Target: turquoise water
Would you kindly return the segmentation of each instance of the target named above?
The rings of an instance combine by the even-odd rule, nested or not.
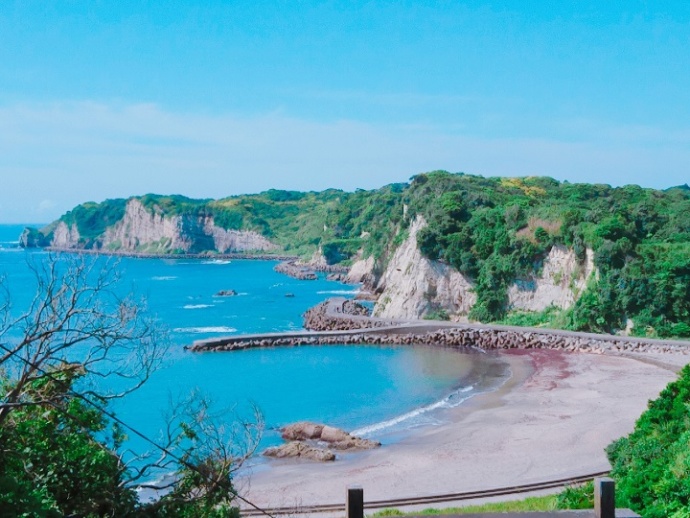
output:
[[[335,294],[353,296],[357,288],[321,279],[314,281],[300,281],[272,272],[275,262],[243,260],[221,261],[141,259],[122,259],[117,266],[122,275],[120,289],[133,291],[146,297],[149,311],[170,330],[170,349],[163,365],[140,390],[114,405],[118,415],[128,423],[152,437],[158,437],[169,402],[197,389],[208,395],[219,408],[233,408],[245,416],[252,403],[262,412],[266,427],[263,446],[279,442],[276,427],[304,419],[324,422],[386,441],[401,430],[437,423],[440,416],[437,410],[458,404],[469,396],[490,386],[506,375],[505,366],[494,357],[486,354],[464,354],[455,350],[432,347],[321,346],[250,350],[231,353],[189,353],[182,348],[199,338],[232,334],[295,330],[301,328],[301,315],[306,309]],[[29,301],[33,293],[27,261],[45,260],[49,254],[19,250],[15,245],[22,226],[0,226],[0,273],[6,275],[17,311]],[[213,297],[220,289],[234,289],[239,296],[223,298]],[[132,438],[132,448],[142,450],[146,445]]]

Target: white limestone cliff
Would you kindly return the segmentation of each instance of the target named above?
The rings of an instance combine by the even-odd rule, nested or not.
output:
[[[444,308],[451,316],[467,314],[476,300],[472,283],[456,270],[443,263],[426,259],[418,248],[416,238],[418,231],[426,226],[426,222],[420,215],[410,226],[408,237],[395,252],[378,284],[379,289],[384,288],[374,308],[374,315],[381,318],[417,319],[437,308]]]
[[[345,283],[355,284],[365,282],[372,279],[375,262],[373,256],[371,256],[365,259],[360,257],[352,264],[345,279]]]
[[[578,297],[584,290],[591,275],[595,274],[595,269],[592,250],[587,248],[585,264],[580,266],[574,251],[559,245],[552,248],[543,263],[540,275],[533,275],[527,278],[519,279],[508,289],[509,309],[528,311],[542,311],[551,306],[567,309],[574,304]]]
[[[79,248],[80,244],[79,242],[80,236],[76,224],[69,226],[65,223],[61,221],[55,228],[53,233],[53,237],[51,242],[51,246],[62,249],[70,249]]]
[[[215,225],[212,217],[198,217],[183,215],[167,216],[160,211],[147,209],[138,199],[131,199],[127,204],[123,218],[105,231],[91,246],[106,251],[131,252],[139,252],[155,254],[217,252],[221,253],[254,251],[263,252],[273,250],[278,247],[257,232],[249,231],[226,230]],[[83,243],[79,243],[79,232],[74,224],[70,229],[64,222],[60,222],[54,232],[51,246],[58,249],[74,249],[83,247]]]
[[[137,251],[145,247],[152,251],[168,251],[179,250],[187,252],[191,249],[192,241],[189,236],[181,232],[182,223],[180,216],[166,217],[163,214],[149,211],[138,199],[132,199],[127,204],[124,217],[113,226],[107,229],[103,238],[102,247],[106,249],[115,249],[125,251]]]
[[[381,293],[374,309],[375,316],[397,319],[419,319],[435,309],[444,309],[454,321],[467,315],[476,301],[473,282],[447,264],[424,257],[417,247],[416,234],[427,225],[422,216],[417,216],[416,220],[411,224],[408,237],[395,252],[376,287]],[[592,250],[587,249],[585,264],[580,265],[574,252],[563,246],[554,246],[544,260],[540,274],[517,280],[509,289],[509,310],[541,311],[552,305],[565,309],[571,306],[586,287],[588,279],[596,274]],[[356,277],[352,270],[365,267],[355,263],[351,272],[352,277]]]
[[[266,252],[279,248],[259,233],[252,231],[227,230],[215,225],[213,218],[206,218],[204,225],[204,232],[209,235],[212,236],[215,250],[221,253],[231,252],[252,251],[259,251]]]

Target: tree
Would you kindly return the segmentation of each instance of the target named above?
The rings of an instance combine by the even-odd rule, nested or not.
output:
[[[36,294],[24,313],[14,318],[6,278],[0,284],[3,293],[0,309],[0,507],[17,516],[229,516],[235,495],[231,475],[256,448],[261,430],[260,418],[249,422],[234,420],[232,427],[225,424],[226,416],[212,413],[209,404],[197,393],[170,408],[163,444],[150,442],[157,454],[133,456],[124,446],[127,433],[138,433],[107,409],[108,400],[126,395],[143,384],[159,364],[166,351],[165,333],[156,322],[145,315],[143,302],[118,294],[117,263],[67,255],[40,258],[30,263],[36,282]],[[148,479],[155,470],[176,473],[168,485],[153,487],[164,495],[153,503],[139,503],[133,484]]]
[[[648,518],[687,518],[690,505],[690,451],[687,446],[690,441],[690,365],[681,370],[678,379],[667,386],[656,400],[650,402],[647,411],[639,418],[632,433],[612,443],[607,449],[607,454],[612,466],[612,476],[617,480],[617,497],[622,505],[628,506]]]

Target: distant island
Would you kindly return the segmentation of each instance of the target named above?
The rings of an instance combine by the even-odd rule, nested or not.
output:
[[[616,188],[600,184],[572,184],[545,177],[491,178],[435,171],[375,190],[304,192],[271,190],[258,194],[199,200],[178,196],[149,195],[81,204],[43,229],[26,228],[19,241],[23,247],[47,247],[57,250],[160,256],[238,254],[265,258],[293,256],[302,258],[302,264],[324,271],[333,264],[350,269],[342,277],[346,282],[360,283],[375,301],[374,315],[385,318],[428,318],[492,322],[655,337],[690,337],[690,187],[685,185],[661,191],[632,185]]]

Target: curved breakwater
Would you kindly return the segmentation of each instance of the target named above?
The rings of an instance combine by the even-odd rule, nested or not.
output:
[[[353,344],[392,345],[419,345],[426,344],[453,347],[474,347],[488,350],[505,349],[552,349],[570,352],[605,353],[644,352],[686,354],[690,353],[690,342],[667,340],[661,340],[532,328],[524,328],[507,326],[467,325],[433,322],[394,322],[356,315],[347,315],[342,312],[344,299],[335,298],[309,310],[305,316],[305,328],[328,329],[295,333],[278,333],[225,337],[197,341],[187,349],[195,352],[214,351],[230,351],[250,348],[283,346]]]

